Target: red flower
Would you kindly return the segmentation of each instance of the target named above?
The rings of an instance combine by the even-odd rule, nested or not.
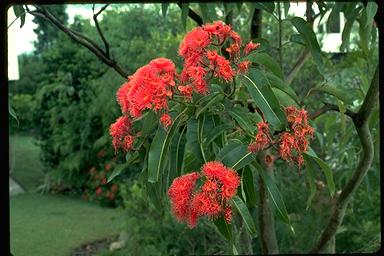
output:
[[[213,219],[221,215],[225,217],[226,221],[230,222],[232,215],[228,202],[236,193],[237,189],[240,184],[240,178],[234,170],[228,168],[218,161],[209,162],[202,166],[201,171],[202,175],[195,173],[189,174],[176,178],[169,189],[168,194],[171,201],[172,210],[176,218],[180,221],[185,221],[191,229],[197,225],[199,217],[206,216]],[[194,191],[195,185],[198,178],[206,180],[198,191]]]
[[[125,152],[127,152],[133,149],[133,144],[135,140],[135,137],[131,135],[126,135],[124,138],[122,147]]]
[[[170,124],[171,126],[172,120],[169,114],[163,114],[160,119],[160,121],[165,128],[167,128]]]
[[[112,164],[109,163],[105,164],[105,170],[108,172],[110,170],[111,166],[111,165]]]
[[[127,135],[131,127],[131,123],[130,119],[126,116],[122,116],[117,119],[115,123],[111,125],[109,130],[110,134],[113,138],[113,145],[116,151],[121,147],[123,146],[123,141],[122,143],[123,138]]]
[[[263,149],[268,146],[270,142],[269,133],[269,128],[268,123],[262,122],[257,123],[258,131],[255,137],[255,141],[248,146],[248,150],[253,153]]]
[[[280,138],[280,146],[279,153],[282,159],[287,160],[291,159],[292,158],[291,149],[293,149],[294,148],[295,140],[294,136],[287,132],[283,132]]]
[[[118,185],[117,184],[113,184],[111,187],[111,191],[114,192],[116,192],[118,188]]]
[[[102,192],[103,192],[101,187],[97,187],[96,191],[95,191],[97,196],[100,196]]]
[[[254,44],[251,40],[245,47],[243,51],[245,56],[246,55],[247,55],[252,51],[256,49],[260,46],[260,43],[258,43]]]
[[[168,195],[170,199],[174,216],[180,221],[188,220],[187,219],[188,216],[190,208],[189,210],[190,201],[192,194],[196,181],[199,177],[199,173],[194,172],[179,177],[174,180],[170,187],[168,191]]]
[[[249,61],[244,61],[240,63],[237,66],[238,70],[238,74],[243,74],[248,72],[248,69],[251,62]]]
[[[107,179],[106,178],[102,178],[101,182],[99,183],[102,185],[106,184],[107,183]]]
[[[226,207],[228,208],[225,208],[224,213],[224,218],[227,223],[230,224],[232,220],[232,209],[230,207]]]

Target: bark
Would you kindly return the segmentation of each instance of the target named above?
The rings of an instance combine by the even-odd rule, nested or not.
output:
[[[269,205],[268,195],[266,186],[261,176],[259,174],[259,183],[258,181],[259,190],[258,218],[260,237],[261,248],[262,254],[278,254],[279,252],[276,236],[275,225],[274,220],[274,216],[270,206]],[[260,163],[262,163],[262,166],[266,169],[267,175],[273,176],[273,164],[267,166],[264,160],[265,156],[268,152],[261,152],[258,158]]]
[[[338,228],[341,224],[343,220],[347,206],[355,192],[360,185],[364,177],[367,173],[372,163],[374,154],[374,148],[369,127],[369,119],[372,112],[378,101],[379,91],[379,65],[377,67],[369,89],[365,98],[362,106],[357,114],[353,119],[354,124],[362,146],[362,150],[360,155],[360,159],[357,167],[352,176],[344,187],[333,208],[331,216],[318,241],[312,249],[310,253],[318,253],[323,252],[331,240],[335,239],[335,235]]]
[[[250,32],[251,39],[253,39],[261,37],[262,29],[262,11],[258,9],[255,9],[252,18]]]

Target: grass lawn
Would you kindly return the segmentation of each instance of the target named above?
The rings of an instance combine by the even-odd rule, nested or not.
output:
[[[94,204],[86,202],[76,198],[70,198],[62,195],[44,194],[38,194],[33,192],[43,181],[42,163],[39,160],[39,147],[35,145],[34,140],[31,136],[20,135],[10,136],[10,164],[12,177],[24,187],[28,192],[10,197],[10,230],[11,252],[17,256],[52,256],[69,255],[72,250],[80,245],[113,235],[117,235],[121,231],[121,226],[124,222],[123,218],[122,211],[110,208],[103,208]]]
[[[11,197],[10,204],[10,231],[11,251],[14,255],[19,256],[27,255],[30,256],[53,256],[69,255],[72,249],[86,243],[112,235],[118,234],[121,226],[124,222],[122,212],[116,209],[102,208],[96,205],[79,200],[57,195],[44,195],[32,193],[26,193]]]
[[[29,191],[33,191],[43,182],[44,176],[42,169],[42,165],[39,160],[40,148],[35,144],[35,140],[32,136],[22,135],[15,135],[9,137],[10,149],[9,147],[11,175],[25,190]]]

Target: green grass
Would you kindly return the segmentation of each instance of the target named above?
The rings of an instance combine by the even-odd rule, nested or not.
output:
[[[118,234],[122,227],[122,212],[116,209],[103,208],[93,204],[85,202],[79,199],[73,199],[58,195],[44,195],[32,193],[26,193],[11,197],[10,204],[10,230],[11,250],[14,255],[21,256],[25,255],[32,256],[70,255],[71,250],[85,243],[113,235]]]
[[[42,184],[44,175],[42,171],[42,165],[39,159],[40,150],[31,136],[21,135],[10,136],[10,164],[12,177],[26,189],[27,193],[17,195],[10,197],[10,230],[11,250],[14,255],[21,256],[52,256],[69,255],[73,249],[86,243],[113,235],[117,235],[121,229],[122,219],[122,212],[116,209],[104,208],[81,200],[59,195],[33,193],[38,186]]]
[[[42,172],[43,167],[39,159],[40,149],[35,143],[35,139],[33,137],[24,135],[15,135],[9,137],[10,149],[9,147],[11,175],[22,187],[28,191],[34,191],[39,185],[43,183],[44,175],[43,170]]]

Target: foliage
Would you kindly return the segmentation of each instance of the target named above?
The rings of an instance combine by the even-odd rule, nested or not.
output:
[[[44,161],[54,182],[62,183],[68,190],[80,193],[87,187],[93,191],[107,178],[118,183],[125,207],[137,216],[129,218],[129,225],[135,226],[128,250],[136,252],[138,243],[148,244],[144,249],[148,254],[156,253],[155,246],[160,246],[163,253],[183,253],[185,249],[171,243],[185,239],[190,242],[188,236],[173,237],[174,230],[183,227],[174,224],[168,212],[167,192],[175,178],[197,171],[207,162],[216,160],[237,171],[240,178],[240,186],[230,203],[234,212],[234,221],[215,219],[214,224],[219,232],[227,239],[233,253],[242,252],[248,247],[265,252],[264,244],[255,243],[255,236],[272,240],[261,228],[265,223],[259,220],[252,224],[258,213],[271,211],[268,232],[277,234],[277,243],[281,252],[305,252],[312,249],[325,226],[334,203],[357,167],[361,150],[354,117],[367,96],[378,59],[376,26],[372,22],[378,6],[373,3],[332,3],[316,2],[321,19],[327,11],[332,11],[326,24],[331,24],[339,12],[346,14],[348,23],[343,32],[341,50],[348,53],[323,54],[310,20],[287,15],[290,3],[243,3],[235,4],[201,3],[181,4],[181,10],[176,11],[175,4],[156,5],[150,8],[134,5],[123,11],[117,7],[110,10],[100,23],[111,46],[111,54],[132,76],[127,83],[110,70],[106,71],[99,62],[82,48],[75,48],[61,34],[51,47],[42,53],[46,74],[38,92],[36,117],[39,121]],[[253,29],[255,10],[263,10],[263,33],[250,44],[253,54],[236,55],[237,46],[243,53],[248,46],[240,46],[236,35],[231,34],[232,42],[216,47],[222,62],[213,60],[217,55],[212,53],[204,59],[213,61],[194,66],[192,50],[183,48],[194,43],[212,50],[217,46],[209,44],[204,36],[199,39],[198,28],[187,34],[190,38],[181,44],[180,59],[177,55],[178,46],[184,36],[180,21],[185,22],[188,8],[195,10],[205,23],[220,19],[232,24],[247,44],[249,37],[249,28]],[[380,166],[378,159],[379,151],[378,107],[375,107],[369,123],[375,147],[374,162],[364,180],[368,191],[359,189],[336,236],[336,250],[341,252],[374,249],[377,243],[367,248],[360,246],[349,248],[345,237],[352,235],[355,242],[364,243],[363,235],[373,231],[375,239],[379,231],[373,223],[379,221],[378,211],[372,211],[372,221],[357,222],[363,217],[351,216],[351,209],[366,215],[371,208],[360,204],[371,196],[372,206],[377,206],[379,184],[375,182]],[[141,79],[141,71],[166,62],[158,57],[167,57],[167,63],[175,63],[175,70],[165,72],[177,85],[170,83],[162,95],[167,101],[167,106],[149,100],[142,86],[155,81],[160,84],[157,72],[149,82]],[[130,115],[130,124],[115,124],[111,130],[115,145],[121,143],[123,149],[136,149],[129,152],[118,152],[112,162],[114,153],[107,134],[110,125],[121,114]],[[77,18],[71,27],[88,35],[102,46],[102,42],[88,21]],[[198,232],[192,243],[201,238],[211,241],[210,228],[199,234],[202,225],[198,225],[191,233]],[[139,96],[124,98],[132,85],[133,81],[140,81]],[[314,127],[313,131],[297,136],[303,128],[300,120],[308,118],[308,127]],[[136,179],[139,172],[141,182],[129,188],[124,187],[124,183]],[[152,204],[141,206],[143,187]],[[301,117],[289,115],[291,107],[303,109]],[[323,106],[332,106],[332,110],[315,116]],[[155,220],[136,226],[142,216]],[[197,253],[216,252],[222,249],[209,247]],[[304,62],[294,67],[297,56],[302,54]],[[185,26],[188,32],[195,25],[188,20]],[[287,163],[287,159],[294,160],[301,169]],[[98,159],[97,153],[106,152],[106,159]],[[129,125],[129,136],[120,128]],[[304,65],[306,50],[311,55]],[[355,32],[359,34],[349,40],[349,34]],[[228,58],[232,66],[223,68]],[[153,239],[142,235],[156,233]],[[115,100],[116,91],[122,114]],[[310,147],[307,140],[314,131]],[[203,225],[212,226],[212,222],[203,221]],[[105,165],[116,166],[112,172]],[[269,204],[260,204],[267,197]],[[213,77],[203,76],[210,71]],[[170,117],[173,122],[164,124]],[[196,250],[193,243],[189,250]],[[111,189],[111,184],[102,184]],[[263,131],[265,125],[270,131]],[[296,136],[290,137],[288,131]]]
[[[23,132],[28,131],[34,128],[33,118],[33,114],[35,110],[36,106],[35,100],[33,95],[27,94],[14,94],[10,99],[10,103],[12,107],[17,114],[17,119],[12,118],[14,117],[9,116],[9,125],[10,133],[19,132]]]

